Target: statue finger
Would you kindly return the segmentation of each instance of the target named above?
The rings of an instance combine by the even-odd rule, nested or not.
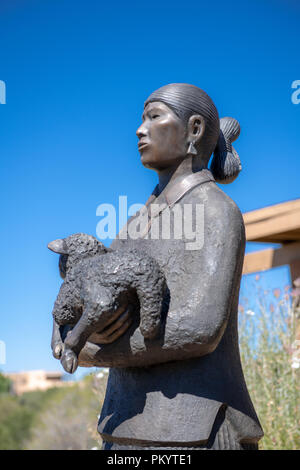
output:
[[[108,337],[114,332],[121,327],[124,323],[126,321],[130,318],[130,315],[129,308],[127,308],[124,313],[120,315],[116,321],[108,327],[107,327],[100,332],[99,336],[104,339]]]
[[[110,336],[106,337],[104,337],[101,341],[102,344],[109,344],[113,342],[117,339],[124,333],[126,332],[129,327],[132,323],[132,318],[128,318],[122,325],[122,326],[113,332]]]
[[[122,314],[126,312],[128,308],[128,305],[118,307],[114,312],[110,314],[109,319],[107,319],[102,331],[100,331],[101,335],[103,330],[104,332],[108,326],[113,324],[115,320],[119,318]]]

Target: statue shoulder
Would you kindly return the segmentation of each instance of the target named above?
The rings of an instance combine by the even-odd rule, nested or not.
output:
[[[206,205],[210,207],[216,211],[222,212],[224,209],[234,214],[238,214],[242,217],[240,210],[236,204],[216,183],[212,182],[208,182],[208,183],[194,187],[191,191],[187,192],[183,198],[181,199],[181,203],[185,204],[190,203],[195,204],[197,203]]]
[[[204,209],[204,215],[206,222],[209,222],[209,225],[215,227],[223,227],[223,232],[225,228],[239,232],[244,239],[245,235],[245,230],[243,216],[237,204],[213,182],[197,186],[191,191],[185,195],[181,202],[183,204],[203,205]]]

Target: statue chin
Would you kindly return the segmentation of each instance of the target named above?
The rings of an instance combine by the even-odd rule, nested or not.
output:
[[[151,155],[146,155],[147,152],[143,151],[145,152],[141,153],[141,161],[144,167],[151,169],[155,169],[157,165],[157,163],[155,163],[151,157]]]

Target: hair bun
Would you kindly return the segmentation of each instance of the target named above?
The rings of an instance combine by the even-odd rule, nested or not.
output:
[[[240,134],[240,126],[237,120],[229,117],[220,118],[220,133],[218,142],[214,152],[214,154],[210,168],[216,181],[223,184],[231,183],[238,175],[242,168],[240,159],[236,151],[232,146],[232,142],[238,138]]]

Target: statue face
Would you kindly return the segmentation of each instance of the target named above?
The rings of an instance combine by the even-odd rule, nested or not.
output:
[[[136,133],[139,139],[138,146],[141,156],[141,160],[144,166],[148,168],[159,170],[173,166],[185,158],[187,150],[187,133],[186,126],[168,106],[161,102],[152,102],[146,106],[142,117],[143,123],[138,129]]]

